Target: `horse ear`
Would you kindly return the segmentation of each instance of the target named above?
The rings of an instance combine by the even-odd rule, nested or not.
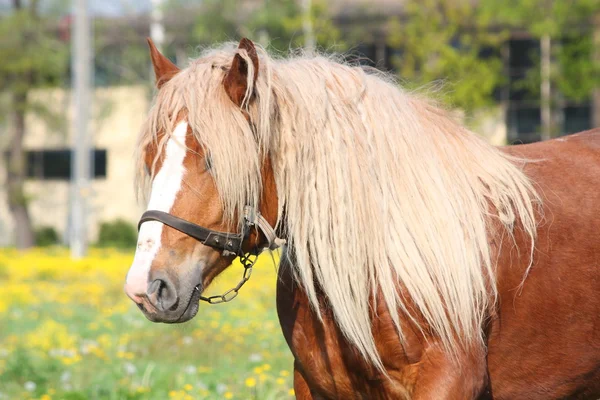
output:
[[[169,81],[172,77],[181,70],[174,64],[157,49],[153,42],[151,38],[147,38],[148,43],[150,50],[150,54],[156,78],[156,85],[159,90],[162,86],[162,85]]]
[[[244,103],[248,85],[248,70],[249,70],[247,61],[239,53],[235,55],[230,68],[224,79],[223,83],[225,90],[230,98],[236,105],[240,106]],[[259,63],[256,49],[252,41],[246,38],[242,38],[237,49],[244,49],[248,55],[253,65],[253,83],[256,83],[258,75]]]

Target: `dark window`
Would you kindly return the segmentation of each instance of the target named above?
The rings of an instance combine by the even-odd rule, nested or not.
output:
[[[541,117],[539,107],[510,107],[508,114],[508,138],[511,143],[530,143],[540,140],[540,133]]]
[[[526,38],[527,39],[512,39],[508,41],[509,56],[508,65],[508,80],[507,91],[509,106],[507,117],[508,139],[509,143],[530,143],[541,140],[540,130],[541,120],[539,101],[539,93],[533,91],[528,80],[528,75],[536,65],[540,50],[539,40]]]
[[[478,57],[483,60],[496,59],[500,59],[502,56],[500,47],[487,46],[483,46],[479,51]]]
[[[398,67],[402,60],[403,53],[402,49],[389,46],[386,45],[385,52],[385,59],[384,66],[386,70],[391,71],[396,73],[399,69]]]
[[[536,58],[538,57],[540,50],[540,45],[538,40],[534,39],[511,39],[509,42],[509,50],[510,58],[509,67],[513,70],[520,70],[534,67]]]
[[[367,43],[361,43],[352,50],[351,49],[349,59],[351,62],[355,62],[361,65],[370,66],[374,67],[376,64],[376,48],[375,44]]]
[[[72,154],[71,150],[65,149],[59,150],[43,150],[27,151],[27,177],[32,179],[53,180],[68,180],[71,176],[71,170]],[[91,170],[91,175],[95,178],[106,178],[107,151],[97,149],[93,151],[93,164]]]
[[[527,81],[527,75],[526,71],[522,71],[517,73],[513,71],[510,75],[509,80],[508,92],[510,102],[523,102],[531,104],[534,103],[534,104],[539,102],[539,93],[532,93],[530,89],[530,85]]]
[[[107,174],[107,150],[94,150],[94,154],[92,174],[93,174],[94,178],[106,178]]]
[[[582,105],[565,107],[563,111],[564,113],[564,125],[563,130],[564,134],[569,134],[584,131],[592,128],[592,108],[590,104],[586,104]]]

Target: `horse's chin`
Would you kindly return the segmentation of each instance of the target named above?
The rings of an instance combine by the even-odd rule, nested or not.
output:
[[[171,323],[181,323],[186,322],[194,318],[198,312],[199,308],[199,299],[195,299],[197,300],[190,302],[189,306],[187,308],[178,320]]]
[[[195,317],[199,310],[199,302],[201,294],[200,290],[194,289],[188,300],[187,305],[183,312],[180,311],[176,314],[171,313],[167,314],[158,312],[147,312],[142,306],[141,308],[145,317],[152,322],[158,323],[175,324],[187,322]]]
[[[200,287],[195,287],[190,297],[187,307],[177,320],[173,322],[166,322],[169,323],[181,323],[186,322],[194,318],[198,312],[199,308],[199,304],[201,293]]]

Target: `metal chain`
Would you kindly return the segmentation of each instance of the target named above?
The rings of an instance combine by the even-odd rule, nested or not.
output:
[[[210,304],[218,304],[228,302],[234,299],[238,294],[240,289],[249,279],[252,273],[252,269],[258,257],[258,253],[256,252],[254,253],[244,254],[240,255],[240,260],[244,268],[243,276],[240,282],[233,288],[220,295],[216,295],[208,297],[200,296],[199,299],[207,302]],[[252,258],[250,257],[255,256]]]

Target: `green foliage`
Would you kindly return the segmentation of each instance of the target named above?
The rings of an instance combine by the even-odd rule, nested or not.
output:
[[[305,42],[303,27],[304,16],[298,0],[269,0],[262,2],[254,7],[241,9],[238,0],[205,0],[193,29],[193,43],[208,45],[218,42],[230,40],[237,41],[241,37],[247,37],[263,45],[268,45],[273,49],[284,54],[295,48],[304,46]],[[339,29],[332,23],[325,0],[313,0],[310,14],[317,47],[328,49],[335,44],[337,51],[344,50]]]
[[[36,229],[34,233],[35,237],[35,242],[36,246],[45,247],[59,244],[59,236],[57,232],[53,227],[49,226],[44,226]]]
[[[240,18],[241,13],[238,12],[239,5],[237,1],[225,0],[205,0],[203,4],[193,29],[192,36],[194,43],[205,44],[211,44],[211,43],[231,40],[244,33],[239,31],[242,22]]]
[[[421,86],[437,79],[446,79],[446,90],[442,95],[449,103],[469,111],[492,103],[494,90],[505,82],[501,59],[501,44],[508,38],[511,31],[525,31],[537,38],[548,34],[553,40],[553,55],[555,65],[552,69],[552,87],[558,89],[565,98],[575,100],[583,100],[589,97],[593,89],[600,85],[600,63],[593,61],[594,44],[592,39],[594,26],[592,22],[592,16],[600,17],[600,0],[508,0],[504,1],[480,0],[475,7],[469,2],[459,2],[452,0],[407,0],[403,21],[392,20],[389,26],[391,46],[402,50],[402,55],[395,60],[401,77],[410,81],[410,85]],[[518,86],[527,90],[532,98],[539,98],[540,77],[538,56],[536,64]],[[482,51],[489,55],[485,58],[479,57]]]
[[[295,48],[304,47],[306,38],[303,31],[304,13],[300,6],[300,2],[296,0],[289,0],[275,1],[271,0],[266,2],[252,14],[248,22],[249,29],[256,34],[258,40],[268,40],[270,46],[280,52],[285,53]],[[326,2],[321,0],[313,0],[311,4],[310,16],[316,47],[328,49],[334,45],[336,51],[344,50],[344,44],[341,40],[341,34],[339,30],[332,22]]]
[[[493,100],[492,93],[503,80],[499,47],[505,35],[501,32],[492,29],[492,22],[480,7],[474,7],[468,2],[457,2],[453,0],[408,0],[402,21],[393,18],[389,24],[389,46],[401,49],[402,54],[393,60],[399,72],[400,77],[409,81],[409,86],[422,86],[439,79],[445,79],[445,90],[441,95],[448,103],[468,111],[490,104]],[[484,50],[487,54],[486,58],[480,57]]]
[[[151,69],[149,63],[148,48],[146,42],[136,27],[122,22],[108,19],[98,19],[94,24],[94,32],[93,41],[95,69],[94,84],[98,86],[138,84],[139,82],[148,83]]]
[[[56,26],[52,26],[50,15],[39,16],[36,10],[25,8],[20,10],[16,10],[0,19],[0,77],[0,91],[10,91],[14,93],[24,93],[33,87],[54,86],[61,84],[66,77],[68,57],[68,46],[60,40],[56,31]],[[22,104],[18,106],[26,108],[28,104]]]
[[[558,47],[556,54],[556,60],[560,70],[553,74],[554,80],[562,94],[567,98],[577,101],[582,101],[589,97],[593,90],[600,87],[600,61],[594,62],[593,57],[594,45],[592,33],[590,32],[583,36],[574,34],[566,37],[567,41],[563,45]]]
[[[22,347],[18,347],[14,352],[11,357],[7,359],[6,366],[2,374],[0,374],[0,387],[6,387],[11,384],[19,384],[24,387],[27,382],[36,382],[34,393],[41,396],[42,392],[38,389],[48,384],[52,375],[55,375],[59,367],[58,363],[52,360],[49,362],[35,354],[32,354]]]
[[[526,31],[535,38],[550,36],[552,44],[552,64],[551,83],[553,88],[557,89],[565,99],[582,101],[590,97],[592,91],[600,85],[600,62],[594,61],[594,44],[593,40],[594,30],[600,27],[594,25],[594,18],[600,21],[600,0],[508,0],[500,2],[488,0],[482,2],[482,12],[495,21],[495,25],[507,30],[515,30]],[[540,57],[535,57],[534,66],[523,81],[517,84],[525,88],[534,96],[539,97],[539,89],[541,81],[540,66]]]
[[[129,249],[134,248],[137,240],[137,232],[135,226],[128,222],[122,219],[118,219],[108,222],[104,222],[100,225],[97,246],[102,247],[112,247],[122,249]]]
[[[485,0],[480,2],[480,8],[487,18],[494,21],[497,25],[506,28],[518,28],[526,31],[538,38],[544,35],[549,35],[553,37],[562,37],[566,31],[576,31],[581,29],[585,24],[589,24],[589,17],[598,13],[600,9],[600,0],[505,0],[501,2],[492,0]]]

